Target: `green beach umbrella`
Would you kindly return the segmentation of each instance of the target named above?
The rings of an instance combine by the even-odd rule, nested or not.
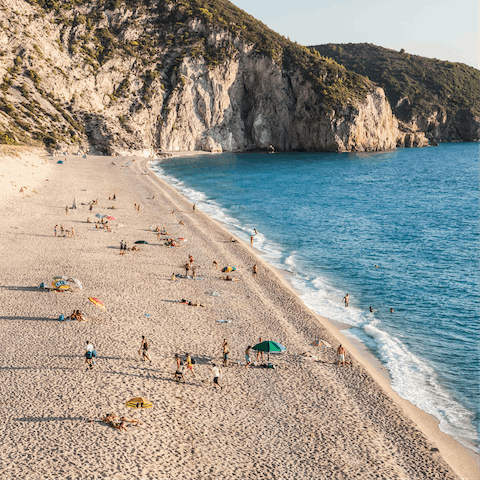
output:
[[[281,353],[285,351],[286,351],[286,347],[285,347],[277,342],[273,341],[264,341],[252,347],[254,350],[268,353],[268,361],[270,353]]]

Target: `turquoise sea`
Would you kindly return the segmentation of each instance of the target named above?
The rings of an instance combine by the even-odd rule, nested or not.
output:
[[[288,279],[301,292],[304,303],[319,314],[352,326],[346,333],[361,340],[388,369],[396,392],[439,420],[441,429],[475,451],[479,449],[480,338],[479,191],[479,144],[465,143],[418,149],[403,149],[382,153],[263,153],[204,155],[167,159],[155,163],[153,169],[206,213],[225,224],[232,232],[248,242],[255,227],[259,232],[254,241],[269,263],[293,273]],[[351,306],[345,309],[341,300],[348,292]]]

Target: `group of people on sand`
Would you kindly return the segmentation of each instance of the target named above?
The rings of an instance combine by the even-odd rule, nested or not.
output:
[[[57,226],[59,225],[55,225],[54,230],[54,235],[55,237],[59,236],[63,236],[67,237],[76,238],[75,233],[73,227],[69,229],[70,230],[64,228],[63,225]]]
[[[72,314],[68,317],[66,318],[71,318],[69,319],[79,321],[83,321],[85,320],[83,316],[79,310],[74,310]]]

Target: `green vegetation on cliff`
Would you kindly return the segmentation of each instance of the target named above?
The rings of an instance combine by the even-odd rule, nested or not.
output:
[[[326,44],[312,47],[322,55],[331,58],[348,69],[369,78],[384,88],[395,115],[404,122],[408,122],[415,116],[428,116],[436,112],[445,112],[450,115],[463,112],[478,116],[480,112],[479,88],[480,84],[480,71],[461,63],[454,63],[407,54],[403,50],[399,52],[369,44]]]

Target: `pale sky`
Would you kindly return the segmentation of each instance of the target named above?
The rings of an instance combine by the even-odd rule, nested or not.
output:
[[[477,0],[404,0],[400,1],[380,0],[229,0],[237,6],[264,23],[273,30],[303,45],[312,45],[330,43],[369,43],[396,50],[404,48],[407,53],[456,62],[461,62],[479,69],[479,40],[478,35],[479,13],[479,5]]]

